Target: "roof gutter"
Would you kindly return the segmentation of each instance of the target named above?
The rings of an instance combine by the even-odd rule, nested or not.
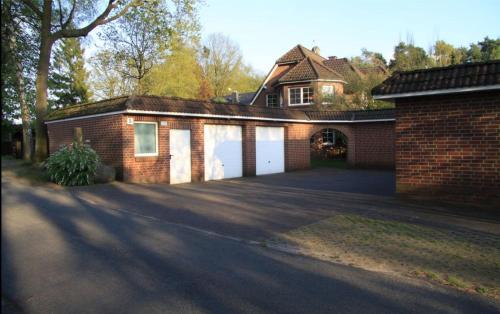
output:
[[[395,118],[382,119],[360,120],[319,120],[297,119],[275,118],[260,117],[238,116],[224,115],[210,114],[194,113],[172,112],[149,111],[129,109],[125,110],[84,116],[63,119],[48,121],[44,123],[49,124],[95,117],[120,114],[134,114],[149,115],[172,116],[182,117],[205,118],[244,120],[258,121],[279,122],[302,123],[358,123],[381,122],[388,122],[395,121]]]
[[[444,89],[428,91],[417,92],[401,93],[382,95],[373,95],[373,99],[381,100],[385,99],[388,100],[398,98],[403,98],[420,96],[448,94],[461,93],[479,91],[484,91],[500,89],[500,83],[495,85],[475,87],[460,88],[450,89]]]
[[[341,83],[348,84],[347,82],[343,80],[327,79],[315,79],[313,80],[301,80],[291,81],[279,82],[278,80],[277,84],[272,84],[275,85],[281,85],[297,83],[312,82],[337,82]]]

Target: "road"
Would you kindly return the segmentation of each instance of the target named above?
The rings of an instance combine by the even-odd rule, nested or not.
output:
[[[499,305],[487,299],[419,281],[320,261],[277,251],[238,237],[221,235],[206,230],[132,212],[105,207],[87,202],[78,197],[78,189],[55,189],[49,186],[29,186],[12,178],[2,176],[2,297],[4,310],[34,313],[96,313],[109,312],[132,313],[399,313],[499,313]]]

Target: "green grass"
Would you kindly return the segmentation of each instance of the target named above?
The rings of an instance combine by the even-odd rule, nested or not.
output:
[[[409,276],[418,277],[466,291],[480,293],[500,300],[500,269],[498,265],[500,258],[500,236],[492,234],[480,234],[466,230],[450,230],[391,220],[369,218],[359,215],[338,215],[288,232],[275,239],[297,247],[306,254],[320,258],[336,256],[333,260],[373,270],[394,272]]]
[[[330,159],[323,160],[321,159],[311,159],[311,167],[314,168],[334,168],[345,169],[349,167],[349,166],[346,160]]]

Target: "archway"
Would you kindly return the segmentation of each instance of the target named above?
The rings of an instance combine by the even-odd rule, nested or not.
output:
[[[319,130],[310,137],[310,152],[312,165],[335,166],[343,166],[347,165],[348,151],[348,139],[347,135],[337,129],[328,127]]]

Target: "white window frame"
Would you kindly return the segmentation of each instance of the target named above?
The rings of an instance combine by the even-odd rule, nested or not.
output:
[[[276,108],[281,107],[280,100],[277,93],[271,93],[266,95],[266,106],[269,107],[269,98],[267,97],[271,96],[275,96],[276,97],[276,101],[275,106],[269,108]]]
[[[304,97],[304,89],[312,89],[312,94],[314,98],[314,90],[312,87],[308,86],[303,86],[305,87],[289,87],[288,90],[288,106],[297,106],[310,105],[314,103],[315,102],[304,103],[303,101]],[[300,89],[300,103],[298,104],[291,104],[291,100],[290,96],[292,88],[293,89]]]
[[[159,149],[158,144],[159,140],[158,135],[158,124],[157,122],[145,121],[134,121],[134,156],[137,157],[151,157],[158,156],[159,154]],[[156,146],[155,149],[155,153],[136,153],[136,146],[137,144],[135,138],[135,124],[154,124],[155,126],[155,142]]]

